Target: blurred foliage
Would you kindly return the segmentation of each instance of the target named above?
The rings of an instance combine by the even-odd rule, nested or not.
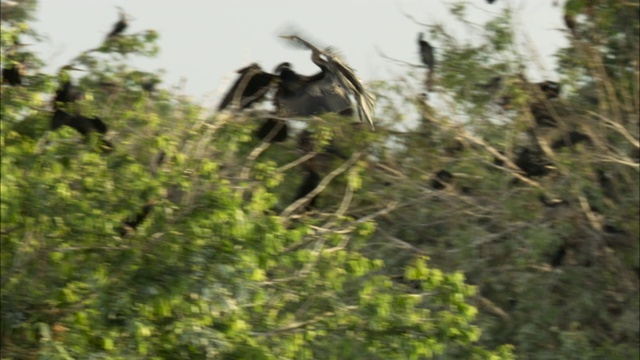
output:
[[[329,115],[310,124],[318,152],[334,141],[350,160],[318,156],[317,171],[336,173],[321,195],[319,210],[306,213],[289,205],[304,174],[294,162],[302,156],[294,141],[266,147],[251,136],[260,123],[259,114],[214,114],[183,96],[162,87],[162,73],[143,72],[127,65],[132,57],[157,55],[156,31],[117,35],[82,53],[57,74],[44,74],[39,56],[16,43],[39,40],[27,25],[36,1],[15,1],[13,13],[2,21],[2,69],[19,63],[24,66],[19,84],[6,83],[3,70],[1,121],[2,166],[0,191],[1,257],[0,335],[2,359],[216,359],[413,359],[455,356],[467,359],[511,359],[512,347],[505,345],[488,348],[479,345],[480,329],[474,322],[478,311],[470,303],[475,291],[460,272],[444,272],[430,266],[427,256],[413,256],[400,267],[388,268],[384,254],[371,254],[369,242],[376,231],[376,218],[393,211],[393,203],[371,207],[363,184],[369,182],[370,158],[362,156],[368,144],[382,144],[384,137],[350,126],[341,116]],[[55,94],[68,81],[74,95],[72,101],[54,101]]]
[[[162,86],[162,75],[129,67],[131,57],[158,55],[157,32],[128,33],[108,39],[74,59],[71,82],[84,96],[63,108],[73,116],[99,117],[110,129],[105,135],[94,131],[85,137],[67,125],[51,131],[54,95],[64,76],[40,73],[41,59],[26,47],[15,47],[16,39],[37,41],[38,35],[26,26],[35,1],[20,1],[10,19],[2,18],[2,66],[24,63],[23,85],[2,84],[0,201],[1,279],[1,350],[3,359],[109,358],[116,359],[514,359],[639,359],[638,260],[640,182],[638,176],[638,1],[568,0],[565,13],[575,17],[574,30],[559,31],[571,44],[557,54],[560,91],[528,80],[523,71],[532,65],[514,33],[513,15],[508,10],[483,25],[468,23],[465,2],[455,2],[450,10],[462,25],[484,35],[481,41],[464,43],[441,24],[431,27],[430,39],[436,46],[435,92],[418,97],[414,79],[424,75],[412,68],[404,81],[377,83],[378,113],[375,134],[334,114],[304,121],[314,144],[302,150],[296,138],[269,145],[253,138],[265,112],[215,113]],[[322,188],[314,207],[296,206],[296,192],[311,167],[320,174]],[[114,145],[110,152],[99,146],[106,141]],[[329,155],[327,145],[344,156]]]

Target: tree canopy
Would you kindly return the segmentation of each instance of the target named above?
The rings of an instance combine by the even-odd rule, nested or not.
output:
[[[2,31],[0,257],[1,359],[575,359],[639,359],[639,134],[638,1],[570,0],[565,4],[567,29],[557,31],[571,44],[557,53],[559,81],[531,82],[522,71],[532,62],[518,45],[509,9],[480,27],[465,21],[465,2],[457,2],[450,7],[461,23],[485,34],[483,42],[466,44],[453,36],[444,23],[425,28],[420,39],[430,43],[433,67],[407,66],[405,78],[374,84],[378,100],[375,132],[337,113],[285,121],[305,125],[306,132],[292,131],[288,139],[277,143],[256,135],[270,115],[265,110],[221,111],[209,109],[162,85],[162,74],[132,68],[131,58],[158,56],[157,31],[128,32],[126,28],[97,42],[54,75],[43,73],[41,56],[22,44],[40,39],[29,25],[36,0],[3,2]],[[414,65],[421,61],[416,41],[416,59],[404,59]]]

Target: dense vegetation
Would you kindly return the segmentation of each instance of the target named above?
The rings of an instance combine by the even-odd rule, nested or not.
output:
[[[97,48],[78,55],[70,68],[53,75],[42,73],[39,55],[18,44],[39,39],[28,25],[36,0],[23,0],[2,12],[1,226],[1,359],[206,359],[512,359],[639,359],[639,122],[638,1],[570,0],[565,4],[567,19],[570,47],[559,52],[560,91],[552,83],[536,84],[526,80],[520,69],[530,61],[516,44],[508,11],[484,25],[484,43],[462,43],[449,34],[445,26],[433,26],[424,37],[437,46],[435,67],[429,97],[409,93],[415,80],[377,84],[378,108],[375,133],[351,124],[351,119],[332,114],[307,120],[314,142],[301,147],[294,133],[286,142],[270,144],[254,138],[263,112],[214,113],[161,86],[161,75],[133,69],[127,64],[133,56],[155,56],[157,32],[125,33],[96,41]],[[84,94],[69,101],[53,101],[57,90],[68,80]],[[298,187],[319,182],[318,189],[296,201]],[[423,79],[425,69],[410,68],[407,79]],[[464,4],[451,9],[466,27]],[[345,157],[333,156],[324,150],[329,142]],[[418,125],[412,128],[393,126],[407,120]],[[322,178],[309,179],[311,166]],[[10,79],[18,71],[20,82]]]

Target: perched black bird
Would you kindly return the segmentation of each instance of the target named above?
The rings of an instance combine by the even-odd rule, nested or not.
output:
[[[115,24],[114,25],[112,31],[107,35],[107,39],[117,36],[123,33],[126,28],[127,28],[128,24],[128,23],[125,12],[121,9],[119,8],[120,17],[119,21]]]
[[[496,1],[494,0],[487,0],[487,3],[492,4]]]
[[[22,85],[22,78],[24,74],[24,65],[20,63],[15,63],[10,67],[2,69],[2,75],[3,79],[2,82],[13,86],[17,86]]]
[[[6,55],[7,63],[3,63],[2,65],[10,65],[2,68],[2,83],[11,85],[12,86],[18,86],[22,85],[22,79],[25,74],[26,68],[24,64],[26,60],[26,54],[24,53],[16,52],[21,48],[28,45],[20,42],[17,35],[12,37],[12,44],[6,49]]]
[[[373,127],[372,115],[375,98],[365,90],[362,84],[353,71],[339,59],[335,51],[329,49],[322,51],[297,36],[281,36],[307,48],[312,51],[312,60],[322,71],[312,76],[301,75],[293,71],[291,64],[287,62],[282,63],[277,66],[274,74],[263,71],[259,65],[254,63],[237,71],[239,75],[232,87],[225,95],[217,110],[223,110],[231,107],[237,110],[244,109],[263,99],[270,91],[275,90],[273,101],[276,116],[283,117],[309,116],[332,112],[344,115],[353,115],[351,96],[356,100],[357,114],[361,121],[365,120]],[[284,141],[287,137],[288,131],[286,123],[281,120],[269,117],[256,132],[258,138],[265,139],[275,127],[281,127],[269,141],[273,142]]]
[[[108,130],[107,126],[100,118],[96,117],[89,118],[81,115],[73,116],[60,109],[58,109],[54,112],[51,129],[55,130],[62,126],[68,126],[73,128],[81,134],[87,136],[93,131],[102,134],[106,134]]]
[[[428,70],[426,76],[425,83],[426,87],[429,92],[433,91],[435,61],[434,52],[434,48],[427,41],[423,39],[423,33],[419,33],[418,41],[420,56],[423,64],[427,66]]]
[[[540,127],[557,127],[558,123],[556,118],[545,103],[541,102],[536,102],[529,105],[530,112],[534,119],[537,126]]]
[[[320,114],[327,112],[344,113],[351,105],[350,95],[356,100],[356,112],[359,120],[368,122],[372,129],[375,130],[372,117],[375,100],[373,94],[369,93],[350,67],[344,63],[336,51],[331,48],[321,50],[298,36],[280,36],[312,51],[311,60],[322,70],[318,74],[307,77],[301,77],[293,81],[288,80],[286,75],[281,77],[284,84],[276,96],[276,102],[277,110],[287,116],[303,116]],[[285,67],[281,72],[287,73]]]
[[[568,246],[566,244],[562,244],[553,255],[550,260],[550,265],[554,267],[554,268],[558,267],[562,265],[566,255]]]
[[[435,66],[434,49],[423,37],[423,33],[419,33],[418,42],[420,53],[421,59],[424,65],[426,65],[429,71],[433,71]]]
[[[81,134],[87,139],[89,138],[91,133],[94,132],[103,135],[107,133],[108,129],[105,123],[100,118],[96,117],[91,118],[80,115],[73,116],[60,109],[56,109],[52,118],[51,129],[55,130],[63,126],[67,126],[73,128]],[[109,151],[113,150],[113,145],[108,141],[101,137],[100,142],[100,148],[105,151]]]
[[[441,190],[446,188],[447,184],[451,183],[454,177],[449,171],[443,169],[443,170],[438,171],[432,179],[431,178],[430,185],[431,187],[436,190]]]
[[[54,109],[58,109],[62,104],[71,103],[81,99],[83,97],[83,93],[80,91],[72,84],[71,77],[68,72],[70,70],[81,70],[69,65],[65,65],[67,66],[62,67],[59,73],[59,85],[55,95],[53,105]]]
[[[545,82],[536,83],[536,84],[544,94],[548,100],[558,98],[561,90],[561,87],[559,83],[552,81],[543,81]]]
[[[563,136],[556,140],[551,144],[551,148],[555,150],[560,149],[564,147],[568,147],[584,142],[591,143],[591,138],[587,135],[583,133],[576,131],[571,131],[567,134],[563,134]]]
[[[550,171],[550,167],[552,164],[543,154],[542,150],[538,149],[522,148],[514,162],[520,169],[522,169],[527,177],[543,176],[548,174]]]
[[[563,18],[566,26],[570,31],[573,36],[577,35],[576,34],[576,29],[575,31],[576,25],[576,21],[574,16],[570,14],[565,14]]]

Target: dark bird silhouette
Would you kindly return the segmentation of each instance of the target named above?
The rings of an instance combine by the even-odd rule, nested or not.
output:
[[[263,99],[268,92],[272,87],[277,76],[263,71],[259,64],[254,63],[237,71],[239,76],[231,88],[227,93],[218,107],[219,112],[231,106],[237,109],[244,109],[249,107],[253,104]]]
[[[8,47],[6,51],[6,59],[10,66],[4,67],[2,69],[2,83],[11,85],[12,86],[18,86],[22,85],[22,79],[26,71],[26,67],[24,64],[26,57],[24,53],[16,52],[21,48],[29,45],[20,43],[17,34],[11,38],[13,44]],[[4,62],[3,65],[9,65]]]
[[[283,62],[276,67],[275,74],[265,72],[259,65],[254,63],[237,71],[239,75],[233,85],[227,92],[218,107],[219,111],[229,108],[236,110],[245,109],[264,99],[270,91],[275,90],[273,101],[276,116],[281,117],[309,116],[332,112],[344,115],[353,115],[353,110],[350,95],[355,98],[358,117],[362,121],[366,120],[373,128],[372,114],[375,98],[365,90],[363,85],[352,70],[340,60],[335,51],[330,49],[322,51],[297,36],[281,36],[312,51],[312,60],[321,70],[318,74],[307,76],[296,73],[289,62]],[[283,120],[269,117],[256,132],[256,136],[262,140],[266,139],[271,142],[278,142],[286,140],[288,133],[287,125]]]
[[[120,8],[119,7],[119,12],[120,18],[118,22],[114,24],[113,28],[109,34],[107,35],[107,39],[117,36],[123,33],[128,26],[128,23],[126,15],[124,11]]]
[[[359,119],[368,122],[374,131],[374,126],[372,116],[375,103],[375,97],[367,91],[352,69],[343,62],[337,52],[331,48],[321,50],[296,35],[280,36],[312,51],[311,60],[322,70],[318,74],[308,77],[286,78],[296,73],[288,72],[291,67],[281,69],[281,79],[283,84],[276,96],[277,111],[286,116],[302,116],[315,115],[328,112],[343,113],[351,107],[350,95],[356,100],[356,112]]]
[[[68,126],[76,130],[81,134],[86,136],[93,131],[104,134],[108,131],[106,124],[98,117],[89,118],[81,115],[73,116],[62,110],[58,109],[54,112],[51,129],[55,130],[63,126]]]
[[[546,104],[542,102],[536,102],[529,105],[530,112],[534,119],[537,126],[540,127],[557,127],[557,120]]]
[[[558,150],[564,147],[569,147],[578,144],[582,142],[591,143],[591,138],[587,135],[583,133],[576,131],[571,131],[567,134],[563,134],[563,136],[556,140],[551,143],[551,149]]]
[[[487,3],[492,4],[496,1],[494,0],[487,0]]]
[[[431,178],[430,185],[431,187],[436,190],[441,190],[446,188],[448,183],[449,184],[450,184],[454,177],[449,171],[443,169],[443,170],[438,171],[432,179]]]
[[[430,44],[430,43],[425,40],[424,39],[423,33],[419,33],[418,42],[421,60],[427,67],[429,71],[433,71],[435,66],[434,49]]]
[[[485,90],[490,94],[493,94],[499,91],[504,85],[504,78],[505,77],[497,75],[499,76],[493,76],[488,82],[483,84],[480,84],[477,86]]]
[[[70,65],[65,65],[67,66],[62,67],[59,73],[59,85],[55,95],[53,105],[54,109],[58,109],[61,105],[75,102],[83,97],[83,93],[76,88],[72,83],[71,77],[68,71],[71,70],[75,70],[82,71]]]
[[[67,126],[73,128],[81,134],[88,140],[92,132],[100,134],[100,148],[104,151],[109,151],[113,150],[113,145],[102,137],[102,135],[106,134],[108,130],[107,126],[99,117],[88,117],[80,115],[73,116],[60,109],[56,109],[52,117],[51,130],[56,130],[63,126]]]
[[[562,265],[566,255],[568,246],[566,244],[562,244],[557,250],[551,257],[550,261],[550,265],[555,268],[560,266]]]
[[[231,88],[225,95],[218,108],[219,111],[232,107],[236,109],[245,109],[264,99],[270,90],[276,86],[279,82],[278,76],[266,72],[257,64],[254,63],[237,71],[239,76]],[[263,123],[257,130],[255,134],[258,139],[273,142],[281,142],[286,140],[288,136],[288,128],[284,120],[268,118]],[[288,63],[283,63],[276,68],[276,72],[280,72],[281,67],[288,66]],[[276,133],[271,134],[272,130]]]
[[[561,91],[561,87],[559,83],[552,81],[546,81],[538,83],[534,84],[537,85],[546,97],[549,100],[553,99],[558,98]]]
[[[570,14],[565,14],[563,18],[566,26],[570,31],[572,35],[576,36],[576,29],[575,31],[576,25],[576,21],[574,16]]]
[[[19,63],[15,63],[10,67],[2,69],[2,75],[3,79],[2,82],[13,86],[18,86],[22,85],[22,76],[23,78],[25,68],[23,64]]]
[[[432,45],[423,38],[423,33],[419,33],[418,41],[420,57],[423,64],[427,66],[428,70],[425,81],[425,84],[428,91],[433,91],[433,77],[435,65],[434,49]]]
[[[307,169],[307,173],[302,183],[297,190],[293,202],[303,198],[317,187],[321,181],[321,178],[319,174],[313,170]],[[317,196],[314,196],[306,205],[304,210],[309,211],[317,207],[316,206]]]
[[[286,122],[283,120],[271,118],[267,118],[261,126],[261,127],[257,129],[255,135],[258,139],[267,141],[272,142],[281,142],[285,141],[288,137],[288,128]]]
[[[122,225],[118,230],[119,235],[122,236],[126,235],[128,233],[135,231],[149,215],[152,211],[155,205],[155,201],[151,201],[145,204],[139,213],[125,221],[124,221]]]
[[[544,155],[541,149],[536,149],[524,148],[519,152],[517,157],[514,162],[520,169],[522,169],[527,177],[543,176],[548,174],[551,170],[550,167],[552,164]]]

